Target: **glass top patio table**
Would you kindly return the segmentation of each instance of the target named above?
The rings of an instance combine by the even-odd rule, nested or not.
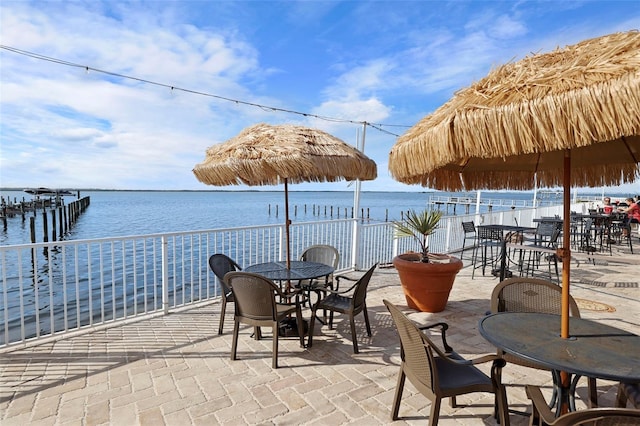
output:
[[[251,265],[245,268],[244,271],[259,274],[274,281],[290,281],[305,280],[328,276],[334,272],[334,267],[322,263],[306,261],[290,261],[290,269],[287,269],[285,261],[276,261]]]
[[[540,364],[556,372],[564,372],[578,376],[567,385],[557,383],[561,404],[567,406],[571,409],[575,409],[575,387],[579,376],[584,376],[615,381],[640,382],[640,363],[637,358],[640,353],[640,336],[599,322],[574,317],[570,318],[570,337],[565,339],[560,337],[561,320],[559,315],[536,313],[522,313],[504,312],[486,316],[479,321],[479,333],[496,347],[521,358]]]
[[[497,230],[503,233],[506,232],[511,232],[522,235],[521,234],[535,232],[535,228],[516,225],[494,224],[489,224],[485,225],[479,225],[475,228],[484,228]],[[500,281],[504,280],[507,275],[510,275],[507,264],[507,245],[508,241],[503,236],[501,243],[501,250],[499,258],[499,268],[495,271],[499,273]]]

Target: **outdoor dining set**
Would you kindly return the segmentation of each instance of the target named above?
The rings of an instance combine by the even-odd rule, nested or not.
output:
[[[589,406],[597,406],[596,379],[620,382],[620,406],[626,394],[638,408],[634,391],[640,382],[640,336],[582,318],[570,292],[571,263],[577,253],[589,257],[611,251],[612,244],[625,243],[633,250],[627,222],[613,215],[571,213],[571,187],[610,186],[634,182],[638,177],[640,96],[638,66],[639,32],[631,31],[588,40],[545,54],[538,54],[496,68],[480,80],[457,92],[450,100],[401,135],[389,153],[389,172],[396,181],[446,191],[493,189],[525,190],[540,187],[563,187],[563,217],[541,218],[532,226],[463,223],[465,248],[468,235],[474,233],[471,254],[472,280],[476,271],[500,278],[492,296],[492,310],[478,322],[478,332],[498,350],[495,354],[468,361],[452,350],[446,339],[447,324],[441,323],[420,329],[393,302],[383,301],[399,334],[401,366],[390,417],[397,419],[406,378],[432,402],[429,423],[437,424],[441,400],[449,397],[454,408],[457,395],[473,392],[495,393],[495,417],[503,426],[509,423],[507,398],[500,372],[512,362],[552,373],[554,393],[548,406],[537,387],[527,387],[527,394],[533,404],[532,421],[571,426],[591,419],[618,418],[607,424],[639,424],[640,410],[593,409],[574,411],[577,378],[589,377]],[[296,324],[290,334],[298,338],[302,347],[312,348],[316,320],[332,327],[334,311],[349,316],[353,353],[359,353],[354,316],[363,313],[367,335],[372,335],[366,305],[366,292],[375,264],[347,290],[339,290],[339,276],[334,276],[337,253],[322,246],[326,253],[303,255],[299,261],[290,260],[288,212],[286,218],[286,261],[249,265],[243,271],[235,262],[218,254],[211,257],[210,264],[224,290],[219,332],[223,331],[225,303],[234,302],[235,310],[231,360],[236,360],[240,323],[252,326],[254,339],[262,339],[262,327],[272,327],[273,344],[272,367],[278,367],[278,340],[283,324]],[[324,132],[297,127],[260,124],[249,128],[225,143],[210,147],[205,160],[193,169],[198,180],[211,185],[247,184],[252,185],[284,184],[285,213],[288,209],[288,184],[308,181],[369,180],[376,178],[376,165],[352,148]],[[437,328],[443,341],[437,346],[425,332]],[[300,308],[306,304],[312,310],[308,330]],[[484,362],[492,362],[490,377],[474,366]],[[548,266],[544,281],[534,276],[544,263]]]
[[[272,364],[273,368],[278,368],[278,336],[292,336],[299,337],[301,347],[311,347],[313,343],[313,331],[316,320],[332,328],[334,312],[342,313],[349,316],[354,353],[359,353],[354,316],[363,313],[368,336],[372,336],[366,305],[367,286],[377,265],[373,265],[366,273],[357,279],[344,275],[334,276],[334,272],[339,262],[339,254],[337,248],[327,245],[314,245],[307,248],[301,255],[301,260],[285,262],[276,261],[251,265],[242,270],[238,264],[224,254],[215,254],[210,257],[209,262],[211,269],[217,277],[222,288],[223,298],[218,332],[222,335],[227,302],[234,302],[235,309],[232,351],[231,359],[235,359],[240,323],[254,326],[254,338],[261,339],[261,327],[272,327],[273,351]],[[302,305],[311,307],[311,316],[310,323],[302,317]],[[340,280],[348,280],[352,282],[348,288],[340,288]],[[323,314],[323,319],[316,318],[320,309]],[[326,312],[330,315],[327,323]],[[313,295],[317,299],[312,303]],[[295,320],[289,317],[295,314]],[[305,344],[305,335],[309,336]]]
[[[559,337],[560,314],[563,308],[561,287],[548,280],[522,276],[502,279],[492,292],[490,311],[479,321],[478,332],[497,349],[496,354],[468,360],[456,353],[447,341],[448,324],[441,322],[419,327],[400,307],[384,300],[399,336],[401,365],[390,417],[397,421],[406,378],[431,402],[430,425],[437,425],[442,398],[451,398],[452,407],[456,407],[456,396],[474,392],[487,392],[495,394],[495,418],[500,424],[509,425],[509,414],[506,387],[502,384],[501,373],[511,363],[549,372],[553,379],[554,391],[548,404],[537,386],[527,386],[526,391],[532,402],[531,425],[540,420],[547,424],[572,425],[586,419],[608,418],[615,422],[606,424],[640,424],[638,389],[640,378],[637,356],[640,351],[640,336],[594,321],[581,319],[577,302],[570,296],[571,338],[567,339]],[[250,265],[243,269],[225,254],[213,254],[209,260],[211,269],[219,279],[223,294],[218,334],[223,334],[226,304],[234,302],[234,325],[230,359],[238,360],[238,342],[241,324],[253,327],[253,339],[263,339],[261,327],[270,327],[273,342],[272,367],[278,368],[278,337],[293,337],[299,339],[300,347],[312,350],[315,321],[333,328],[333,312],[347,314],[354,355],[359,352],[355,316],[362,312],[367,335],[372,335],[366,304],[367,287],[377,265],[372,266],[358,278],[334,274],[339,261],[339,251],[330,245],[314,245],[305,250],[299,260],[286,262],[275,261]],[[598,408],[596,378],[620,382],[616,408]],[[580,377],[588,377],[588,410],[576,410],[576,387]],[[515,236],[538,228],[487,226],[476,228],[512,232]],[[481,268],[477,264],[485,249],[473,244],[473,268]],[[491,362],[491,372],[488,376],[474,365]],[[302,307],[307,305],[311,311],[310,322],[303,318]],[[435,328],[443,341],[439,345],[431,338]],[[354,282],[349,288],[340,287],[341,279]],[[550,240],[537,234],[539,247]],[[483,243],[479,237],[474,243]]]

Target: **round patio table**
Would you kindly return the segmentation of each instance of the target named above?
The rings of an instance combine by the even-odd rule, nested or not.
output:
[[[322,263],[307,261],[290,261],[290,269],[286,268],[286,261],[276,261],[251,265],[245,268],[244,271],[261,275],[273,281],[286,282],[286,289],[289,290],[291,281],[309,280],[322,277],[327,277],[335,271],[333,267]],[[286,320],[290,336],[297,336],[297,327],[295,318]]]
[[[524,359],[543,365],[554,372],[554,383],[558,391],[559,399],[558,410],[575,410],[575,389],[578,377],[582,376],[634,383],[640,381],[640,363],[637,358],[640,353],[640,336],[596,321],[573,317],[570,320],[570,338],[560,338],[561,316],[551,314],[503,312],[489,315],[479,321],[479,331],[484,338],[498,348]],[[560,371],[577,377],[564,384],[558,379]]]
[[[334,272],[334,267],[322,263],[306,261],[290,261],[290,269],[287,269],[285,261],[276,261],[251,265],[245,268],[244,271],[259,274],[274,281],[292,281],[305,280],[328,276]]]

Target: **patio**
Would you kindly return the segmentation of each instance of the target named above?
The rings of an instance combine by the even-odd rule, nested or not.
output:
[[[216,335],[220,306],[217,302],[150,319],[135,321],[25,348],[14,348],[0,353],[0,422],[4,425],[112,424],[116,425],[263,424],[389,424],[391,406],[398,372],[399,342],[382,300],[386,298],[408,312],[395,269],[382,267],[376,270],[369,288],[368,301],[373,333],[371,338],[366,337],[362,317],[357,318],[361,354],[353,355],[348,324],[341,315],[336,317],[337,329],[316,326],[312,349],[301,349],[296,338],[280,339],[280,369],[271,369],[271,339],[256,341],[250,338],[251,327],[241,329],[237,361],[230,361],[232,315],[228,314],[224,336]],[[622,246],[616,246],[614,256],[604,256],[594,264],[572,261],[571,294],[578,299],[582,316],[637,333],[640,328],[640,279],[637,273],[638,254],[632,255]],[[472,281],[467,251],[464,268],[457,277],[447,309],[438,314],[412,313],[411,318],[422,323],[441,321],[449,323],[448,341],[457,351],[468,358],[496,351],[477,333],[477,323],[489,308],[489,298],[498,278],[477,274]],[[442,405],[440,425],[494,425],[492,394],[472,394],[458,398],[459,403],[467,406],[451,409],[448,402]],[[547,373],[507,364],[503,372],[511,409],[530,411],[523,384],[538,384],[550,393],[551,376]],[[428,400],[407,383],[397,424],[425,424],[429,411]],[[613,405],[616,383],[598,380],[599,402],[603,405]],[[529,418],[512,413],[511,425],[526,425]],[[582,378],[578,387],[579,397],[586,397],[586,379]],[[479,367],[488,372],[486,364]]]

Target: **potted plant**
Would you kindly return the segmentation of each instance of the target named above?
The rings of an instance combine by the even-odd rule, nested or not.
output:
[[[398,272],[407,303],[410,308],[425,312],[439,312],[445,309],[455,277],[462,267],[462,260],[448,255],[430,253],[428,246],[428,237],[434,233],[438,228],[442,213],[437,210],[426,209],[421,211],[410,210],[404,220],[394,222],[396,236],[403,237],[409,236],[414,238],[419,244],[421,251],[417,253],[406,253],[394,257],[393,264]]]

